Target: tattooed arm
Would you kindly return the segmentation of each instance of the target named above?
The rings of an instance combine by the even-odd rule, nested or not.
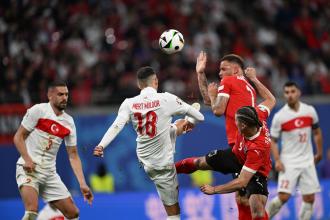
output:
[[[211,101],[209,96],[208,93],[208,86],[207,79],[205,75],[205,71],[207,59],[207,56],[205,52],[201,51],[198,57],[197,56],[196,69],[196,73],[197,73],[199,89],[203,98],[205,106],[206,105],[211,105]]]

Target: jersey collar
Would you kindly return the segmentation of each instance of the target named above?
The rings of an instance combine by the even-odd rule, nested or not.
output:
[[[257,133],[254,135],[250,137],[245,137],[249,140],[254,140],[255,139],[260,135],[262,127],[260,127]]]
[[[157,93],[157,92],[154,88],[150,87],[145,87],[147,88],[142,89],[140,94],[141,94],[144,95],[142,94],[153,93]]]
[[[296,113],[300,112],[302,103],[299,101],[299,107],[297,111],[295,111],[291,108],[289,106],[287,103],[285,105],[287,109],[288,110],[293,112]]]
[[[48,103],[48,107],[55,116],[58,117],[62,116],[64,112],[64,110],[62,110],[60,115],[56,115],[56,114],[49,101]]]

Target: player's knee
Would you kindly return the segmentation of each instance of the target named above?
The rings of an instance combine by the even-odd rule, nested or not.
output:
[[[205,157],[198,157],[195,161],[195,165],[197,169],[203,169],[207,167],[209,165],[207,165]]]
[[[265,213],[265,208],[260,204],[252,204],[251,209],[251,214],[253,218],[260,218],[264,217]]]
[[[235,197],[236,201],[236,203],[240,205],[249,206],[249,200],[246,196],[242,196],[238,194],[240,193],[236,193]]]
[[[307,203],[314,203],[315,198],[314,194],[310,194],[308,195],[303,195],[303,201]]]
[[[79,217],[79,209],[76,207],[73,208],[69,210],[65,210],[63,213],[64,216],[69,219],[73,219]]]
[[[266,214],[266,212],[263,208],[262,210],[257,210],[253,211],[252,209],[251,215],[253,219],[259,218],[257,219],[264,218]]]
[[[202,165],[202,161],[201,157],[198,157],[194,162],[197,169],[200,169]]]
[[[286,203],[289,199],[291,195],[286,193],[280,193],[279,192],[278,197],[282,203],[282,204]]]

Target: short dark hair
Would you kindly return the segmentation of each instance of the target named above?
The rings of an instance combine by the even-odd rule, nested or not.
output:
[[[50,83],[49,82],[48,89],[50,89],[56,87],[63,87],[61,86],[66,87],[67,87],[67,86],[66,82],[65,82],[61,80],[56,80],[54,81]]]
[[[137,72],[137,79],[142,80],[147,79],[149,76],[154,75],[156,74],[153,68],[149,66],[144,66],[146,67],[141,67]]]
[[[226,61],[238,64],[241,68],[243,71],[244,69],[244,60],[241,56],[234,54],[229,54],[225,55],[225,56],[221,58],[221,62],[224,61]]]
[[[251,106],[244,106],[240,108],[239,108],[236,113],[237,119],[247,124],[248,127],[262,127],[262,124],[258,117],[258,115],[255,108]]]
[[[292,81],[289,81],[285,83],[283,87],[283,88],[288,87],[292,87],[293,86],[300,90],[300,88],[298,84],[296,82]]]

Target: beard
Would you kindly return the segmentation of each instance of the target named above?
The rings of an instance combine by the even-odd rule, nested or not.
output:
[[[55,107],[59,109],[61,111],[65,110],[67,106],[67,102],[62,102],[55,105]]]

